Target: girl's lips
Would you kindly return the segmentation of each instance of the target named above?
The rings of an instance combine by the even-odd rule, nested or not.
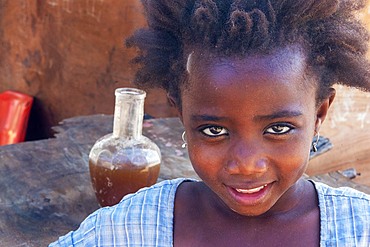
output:
[[[255,205],[262,201],[271,189],[272,183],[268,183],[261,186],[249,189],[234,188],[232,187],[227,186],[227,189],[229,193],[234,200],[240,204],[246,205]]]
[[[265,185],[250,189],[238,189],[236,188],[235,190],[240,193],[252,194],[258,192],[268,185],[266,183]]]

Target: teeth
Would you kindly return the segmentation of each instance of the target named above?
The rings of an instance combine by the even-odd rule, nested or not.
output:
[[[256,188],[250,189],[236,189],[237,192],[242,193],[250,194],[258,192],[267,186],[267,184],[264,185]]]

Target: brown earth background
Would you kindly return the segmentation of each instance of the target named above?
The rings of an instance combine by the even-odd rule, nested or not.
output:
[[[129,63],[136,51],[126,49],[124,45],[124,39],[133,33],[135,29],[145,25],[139,0],[0,0],[0,92],[11,89],[29,94],[35,97],[28,134],[28,140],[53,136],[50,129],[63,119],[75,116],[103,113],[112,115],[114,103],[114,89],[118,87],[132,86],[131,82],[135,71]],[[158,91],[149,92],[146,102],[146,112],[156,117],[167,116],[174,116],[173,111],[167,106],[167,101],[162,92]]]

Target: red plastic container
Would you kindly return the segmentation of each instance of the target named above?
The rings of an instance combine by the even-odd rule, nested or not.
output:
[[[23,142],[25,139],[28,121],[33,100],[33,97],[28,95],[12,91],[6,91],[0,94],[0,145],[14,144],[15,143]]]

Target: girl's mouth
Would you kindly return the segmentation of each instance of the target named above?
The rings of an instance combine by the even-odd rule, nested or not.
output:
[[[227,187],[229,193],[234,200],[238,203],[246,206],[250,205],[249,206],[258,204],[262,202],[269,192],[272,186],[272,183],[267,183],[269,184],[265,184],[258,187],[247,189],[241,188]]]
[[[236,191],[240,193],[251,194],[256,193],[264,189],[267,185],[267,184],[263,185],[259,187],[250,189],[235,189]]]

